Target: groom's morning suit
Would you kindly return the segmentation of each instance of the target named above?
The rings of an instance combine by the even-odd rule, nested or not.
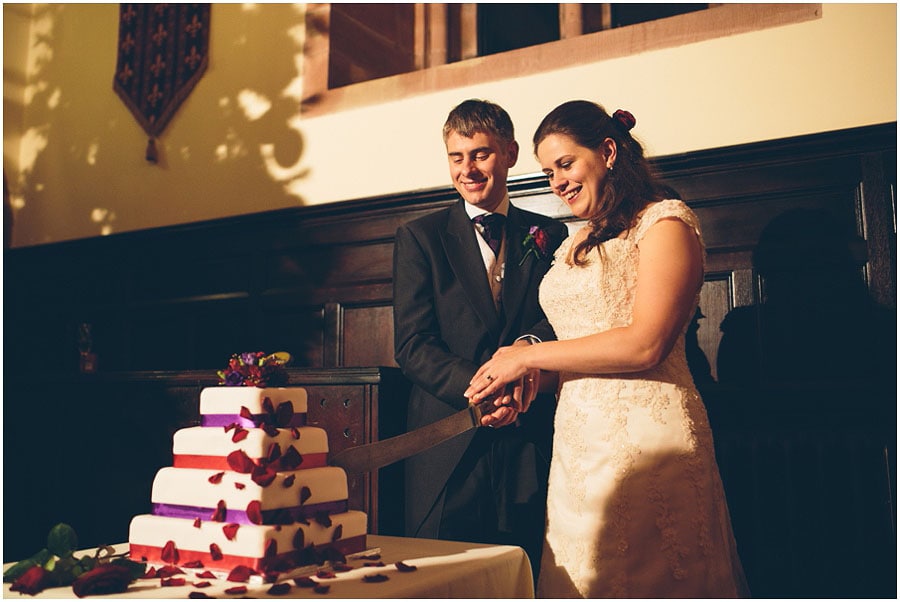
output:
[[[556,339],[538,304],[537,287],[550,265],[553,252],[567,234],[567,227],[553,219],[509,205],[504,234],[505,271],[498,309],[492,296],[476,233],[462,199],[453,205],[403,225],[397,230],[394,254],[394,308],[396,361],[413,384],[408,410],[408,430],[434,422],[467,407],[469,401],[462,395],[478,367],[492,356],[498,347],[512,344],[521,334],[530,333],[543,340]],[[533,562],[539,558],[543,534],[554,398],[537,398],[528,412],[519,416],[518,423],[497,429],[481,428],[469,431],[406,460],[406,529],[409,536],[429,538],[452,538],[522,545]],[[493,500],[483,500],[489,508],[473,508],[468,514],[472,535],[440,525],[443,516],[455,503],[457,485],[446,486],[452,475],[452,483],[465,482],[463,487],[479,493],[481,499],[493,497],[500,507],[493,513]],[[546,257],[538,258],[521,245],[533,225],[545,230],[551,243]],[[493,458],[494,469],[485,472],[478,459],[485,456]],[[489,489],[471,483],[473,471]]]

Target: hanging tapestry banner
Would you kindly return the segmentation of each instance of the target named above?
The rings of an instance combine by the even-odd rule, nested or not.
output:
[[[120,12],[117,61],[114,89],[149,136],[146,159],[154,164],[158,159],[155,141],[206,70],[208,59],[210,16],[210,4],[120,4]]]

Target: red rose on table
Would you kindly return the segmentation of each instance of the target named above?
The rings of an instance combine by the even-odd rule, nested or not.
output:
[[[10,588],[11,591],[17,591],[24,594],[35,595],[45,589],[49,584],[49,572],[40,565],[32,567],[14,581]]]
[[[79,576],[72,585],[74,593],[79,597],[91,595],[121,593],[126,591],[132,580],[131,572],[127,567],[111,564],[103,564]]]

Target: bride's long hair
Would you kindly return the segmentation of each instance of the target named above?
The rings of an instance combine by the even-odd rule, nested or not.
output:
[[[561,104],[545,116],[532,137],[535,156],[539,145],[548,135],[556,134],[568,136],[580,145],[593,150],[599,149],[605,139],[610,138],[616,142],[617,154],[615,163],[602,182],[599,192],[600,203],[594,213],[589,216],[590,231],[587,237],[575,248],[574,259],[576,265],[583,265],[589,252],[605,241],[615,237],[634,226],[638,214],[649,202],[662,199],[662,186],[653,173],[644,155],[643,147],[629,132],[634,123],[630,114],[623,114],[623,118],[611,117],[601,105],[588,101],[576,100]]]

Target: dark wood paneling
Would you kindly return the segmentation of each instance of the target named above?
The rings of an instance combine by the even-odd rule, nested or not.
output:
[[[697,365],[707,364],[712,381],[702,378],[737,537],[753,591],[763,597],[895,597],[896,394],[896,123],[657,158],[653,166],[699,215],[707,249],[707,268],[696,337]],[[159,460],[141,456],[126,477],[105,445],[68,428],[76,417],[110,416],[126,425],[146,425],[136,443],[156,453],[166,447],[186,400],[185,392],[148,383],[124,389],[111,383],[94,397],[60,387],[31,393],[36,369],[79,381],[79,324],[91,324],[99,374],[86,379],[147,370],[200,371],[212,375],[232,353],[251,349],[291,351],[299,368],[351,371],[367,366],[393,366],[392,247],[398,225],[456,201],[455,191],[449,187],[239,217],[5,251],[4,263],[4,402],[5,524],[33,520],[26,510],[40,506],[54,478],[65,489],[80,481],[60,467],[54,474],[18,469],[35,459],[30,424],[48,428],[58,450],[84,449],[77,466],[106,461],[131,487],[148,489]],[[763,350],[774,282],[754,262],[761,236],[789,211],[823,212],[835,225],[834,248],[849,246],[855,258],[854,277],[873,303],[841,306],[789,348],[776,349],[778,364],[742,383],[726,382],[719,362],[722,348],[735,346],[719,328],[723,321],[742,322],[748,339],[736,347],[744,353]],[[578,225],[539,175],[512,178],[509,193],[517,205]],[[323,413],[334,445],[359,442],[363,423],[342,414],[341,398],[334,413]],[[47,510],[46,520],[78,519],[104,501],[83,488],[84,499],[72,501],[65,512]],[[774,331],[779,334],[804,323],[836,296],[824,287],[814,302]],[[373,393],[360,389],[367,438],[376,437]],[[895,323],[859,338],[861,312]],[[132,502],[115,520],[126,524],[133,505],[149,499],[143,490],[114,494]],[[850,349],[839,367],[809,379],[800,369],[820,367]],[[400,394],[376,410],[396,420],[406,402]],[[42,394],[76,401],[47,415]],[[837,271],[824,271],[807,282],[835,287]],[[308,383],[312,386],[348,386],[329,371],[333,381]],[[822,351],[839,336],[843,342],[830,354]],[[870,374],[864,378],[849,373],[851,365]],[[823,341],[803,351],[804,338]],[[795,239],[802,239],[807,229],[801,220]],[[38,463],[52,462],[55,450]]]

